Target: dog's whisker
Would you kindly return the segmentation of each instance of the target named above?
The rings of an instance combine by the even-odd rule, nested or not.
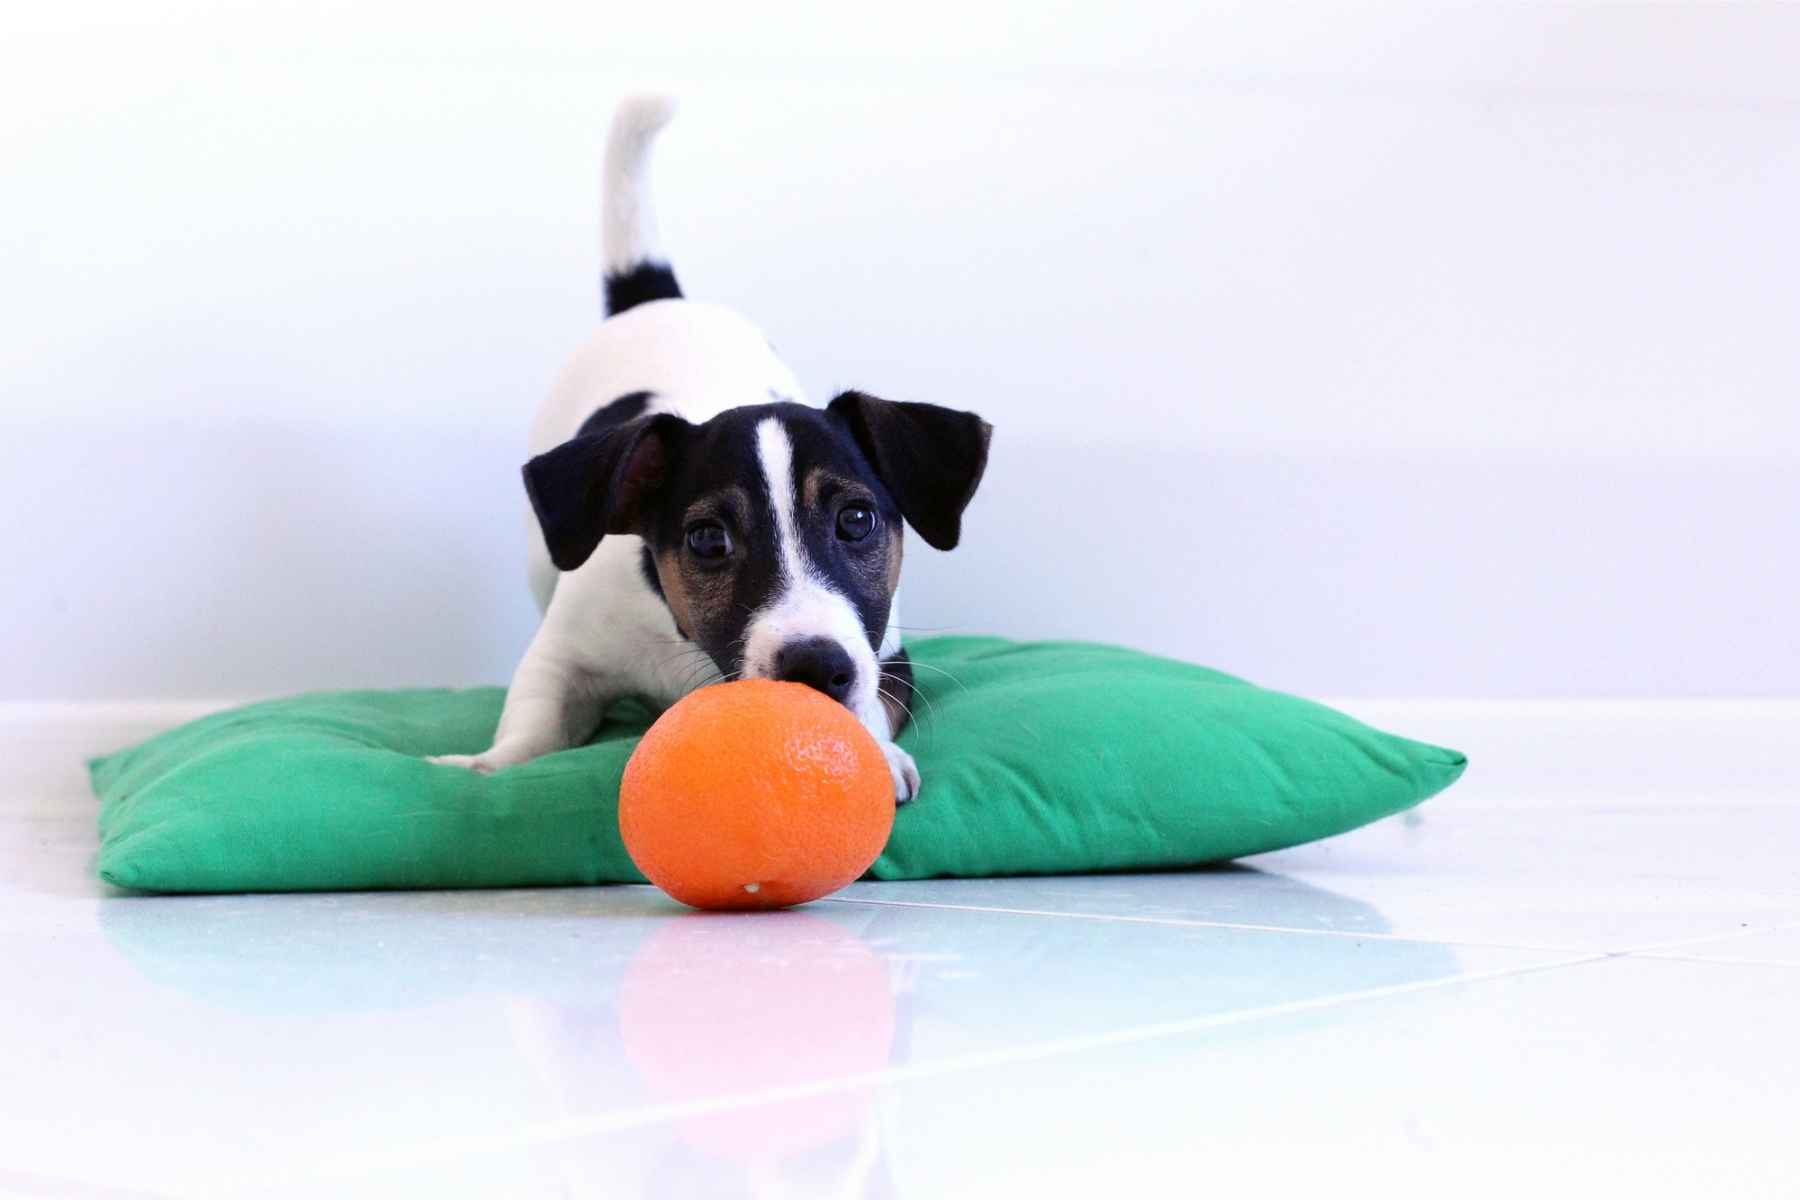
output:
[[[878,687],[877,691],[878,695],[892,703],[906,713],[909,720],[917,724],[918,718],[912,708],[897,696],[886,689]]]
[[[929,714],[933,719],[929,721],[922,720],[907,703],[883,688],[878,687],[877,691],[879,695],[904,711],[907,715],[908,722],[920,731],[920,737],[928,743],[935,742],[936,723],[934,714]]]
[[[696,685],[695,681],[702,678],[708,673],[719,674],[717,666],[708,655],[701,651],[689,653],[687,662],[683,666],[674,668],[681,672],[681,687],[686,691],[692,691]],[[683,656],[677,655],[664,661],[662,666],[666,667],[671,663],[679,661]]]
[[[923,700],[925,708],[924,720],[914,717],[926,737],[934,739],[938,712],[936,702],[927,692],[914,688],[911,693],[913,700]],[[909,708],[909,714],[915,711]]]
[[[671,665],[680,662],[684,659],[688,660],[687,667],[691,667],[696,660],[710,664],[711,660],[702,651],[694,650],[688,650],[666,657],[656,664],[657,671],[669,669]]]
[[[906,712],[909,723],[918,726],[922,731],[924,727],[912,711],[903,701],[882,689],[877,689],[878,696]]]
[[[696,681],[705,679],[707,675],[719,675],[716,665],[709,661],[705,663],[690,665],[684,678],[684,686],[689,690],[693,690],[697,687],[708,685]]]
[[[910,664],[916,669],[921,667],[935,672],[946,677],[967,691],[968,685],[952,672],[940,667],[913,659]]]
[[[936,711],[936,703],[927,692],[915,688],[913,691],[913,697],[924,701],[928,713],[935,721]]]
[[[935,723],[935,708],[928,696],[914,690],[911,698],[925,700],[927,708],[923,716],[911,705],[897,694],[878,684],[877,690],[878,694],[888,699],[906,713],[909,721],[918,724],[921,729],[929,732],[927,721],[922,718],[930,718]]]

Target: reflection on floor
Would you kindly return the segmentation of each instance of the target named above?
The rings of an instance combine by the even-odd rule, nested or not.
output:
[[[863,885],[799,911],[751,917],[690,915],[646,887],[449,893],[153,898],[110,894],[91,878],[92,814],[71,740],[39,725],[0,736],[14,784],[0,806],[0,919],[10,983],[0,1042],[1,1193],[66,1196],[309,1195],[792,1197],[1193,1194],[1251,1183],[1276,1193],[1378,1180],[1384,1195],[1588,1190],[1611,1195],[1794,1195],[1800,1159],[1792,1114],[1800,1111],[1800,806],[1785,785],[1673,803],[1602,794],[1548,808],[1446,796],[1416,815],[1232,868],[1155,875]]]

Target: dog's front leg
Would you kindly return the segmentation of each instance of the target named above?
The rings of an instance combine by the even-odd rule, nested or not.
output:
[[[896,804],[906,804],[918,794],[921,784],[920,774],[911,755],[886,736],[887,731],[885,717],[876,728],[872,729],[887,761],[894,786]]]
[[[492,747],[478,755],[447,755],[431,757],[431,762],[462,767],[484,774],[584,743],[597,727],[612,696],[599,677],[572,659],[545,625],[521,661],[510,685]]]
[[[920,773],[911,755],[897,745],[895,740],[911,716],[911,703],[915,694],[912,666],[906,649],[899,649],[881,662],[874,696],[856,708],[859,719],[875,738],[884,753],[893,781],[896,804],[905,804],[917,796],[921,785]]]

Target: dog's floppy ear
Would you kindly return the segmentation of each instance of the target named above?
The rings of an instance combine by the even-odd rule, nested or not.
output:
[[[665,414],[634,420],[598,434],[582,435],[530,460],[523,469],[525,487],[555,567],[569,572],[584,564],[607,533],[641,533],[647,503],[666,478],[681,420]]]
[[[887,401],[855,391],[845,391],[832,400],[827,410],[845,423],[910,525],[933,547],[945,551],[958,545],[962,513],[974,494],[985,470],[992,427],[977,415],[929,404]]]

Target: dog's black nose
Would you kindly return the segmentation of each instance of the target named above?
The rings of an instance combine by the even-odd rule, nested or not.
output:
[[[849,655],[837,641],[822,636],[788,643],[781,648],[776,658],[774,675],[775,679],[799,682],[818,690],[840,703],[848,697],[856,681],[856,667]]]

